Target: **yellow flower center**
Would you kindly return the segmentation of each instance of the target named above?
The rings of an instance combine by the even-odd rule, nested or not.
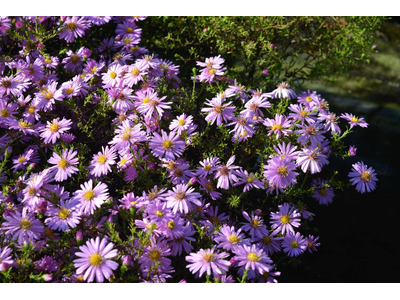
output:
[[[222,106],[218,105],[217,104],[214,108],[215,112],[219,114],[220,113],[224,111],[222,110],[224,110]]]
[[[135,68],[131,71],[131,73],[134,77],[135,75],[135,77],[139,75],[140,73],[139,69]]]
[[[58,216],[59,218],[64,220],[68,217],[70,213],[69,209],[65,208],[61,209],[58,213]]]
[[[149,257],[150,255],[150,260],[154,261],[158,261],[160,259],[161,255],[159,251],[155,249],[151,251]]]
[[[123,41],[124,44],[129,45],[127,44],[131,43],[132,39],[128,38],[125,38]]]
[[[46,64],[51,64],[52,62],[52,60],[48,58],[46,58],[45,61]]]
[[[230,243],[238,243],[239,241],[238,237],[235,235],[229,235],[229,239],[228,237]]]
[[[67,25],[69,30],[71,31],[76,29],[77,27],[78,26],[74,23],[72,22]]]
[[[115,79],[117,75],[115,72],[111,72],[110,74],[110,78],[113,79]]]
[[[284,224],[288,224],[290,222],[290,218],[289,215],[283,215],[280,220],[282,220],[280,221]]]
[[[208,182],[205,186],[208,191],[213,191],[213,186],[209,183]]]
[[[58,123],[54,123],[56,124],[53,124],[49,126],[49,130],[52,132],[57,132],[60,128],[60,127]]]
[[[168,224],[168,228],[170,229],[174,229],[175,228],[175,224],[174,221],[169,221]]]
[[[18,161],[19,164],[20,162],[20,164],[24,162],[25,161],[25,157],[23,156],[21,156]]]
[[[35,105],[31,104],[28,109],[28,113],[31,114],[33,114],[34,113],[36,108]]]
[[[1,111],[0,109],[0,113],[1,117],[8,117],[10,114],[8,110],[6,109],[2,109]]]
[[[20,127],[24,129],[27,129],[31,127],[31,124],[28,122],[24,121],[20,121],[19,124]]]
[[[311,249],[312,247],[313,249],[314,244],[311,242],[310,241],[307,245],[307,247]]]
[[[204,255],[203,256],[203,260],[204,262],[208,262],[208,263],[213,261],[215,258],[213,253],[208,253]]]
[[[181,119],[182,120],[179,120],[178,124],[181,126],[185,125],[185,120]]]
[[[301,110],[299,114],[302,118],[306,118],[304,117],[308,116],[308,112],[307,112],[303,110]]]
[[[260,221],[256,219],[252,219],[250,224],[253,228],[257,228],[260,227]]]
[[[351,121],[357,123],[359,122],[359,119],[357,117],[353,116],[352,118],[351,116]]]
[[[272,240],[273,239],[269,236],[264,236],[262,239],[262,243],[266,245],[267,245],[271,244]]]
[[[103,164],[107,161],[107,159],[105,155],[101,155],[98,159],[98,163]]]
[[[272,127],[272,130],[282,130],[282,126],[278,124],[274,124]]]
[[[95,197],[95,192],[93,190],[89,190],[85,192],[83,196],[85,200],[90,201]]]
[[[309,102],[313,101],[312,100],[312,99],[309,95],[307,98],[306,96],[306,101]]]
[[[165,213],[159,210],[158,209],[155,213],[157,216],[162,217],[164,214]]]
[[[95,65],[91,70],[91,74],[95,74],[93,73],[97,72],[97,68]]]
[[[298,248],[298,244],[297,241],[292,241],[290,245],[291,245],[292,248]]]
[[[60,168],[64,169],[69,166],[69,164],[67,160],[63,158],[63,159],[60,160],[59,165]]]
[[[277,168],[277,173],[282,176],[286,176],[288,175],[288,171],[287,167],[283,166]]]
[[[210,164],[207,164],[204,168],[205,171],[208,171],[212,168]]]
[[[370,181],[371,177],[370,173],[367,171],[366,171],[362,173],[361,176],[361,181],[362,179],[365,183],[366,182]]]
[[[28,194],[32,197],[36,195],[37,190],[35,188],[31,187],[28,189]]]
[[[165,140],[164,142],[163,140],[162,146],[163,148],[168,150],[172,148],[173,146],[173,142],[169,140]]]
[[[71,62],[75,64],[79,61],[79,59],[78,55],[75,54],[71,56]]]
[[[83,281],[84,277],[82,276],[78,276],[80,277],[76,277],[78,278],[76,279],[78,283],[81,283]]]
[[[69,94],[73,93],[74,89],[73,91],[73,88],[69,88],[65,90],[65,93],[69,95]]]
[[[254,178],[250,176],[248,176],[247,175],[246,180],[248,183],[252,183],[254,180]]]
[[[126,28],[126,33],[132,33],[133,31],[133,29],[129,27]]]
[[[146,104],[151,100],[147,97],[145,97],[142,101],[142,103]]]
[[[24,230],[27,230],[31,228],[31,223],[30,221],[26,219],[22,219],[20,223],[20,227]]]
[[[124,164],[127,162],[127,158],[125,158],[121,159],[121,161],[119,163],[120,166],[126,165]]]
[[[214,75],[216,73],[216,69],[212,68],[210,68],[208,72],[209,72],[209,75]]]
[[[100,266],[103,260],[102,256],[100,254],[96,253],[95,253],[90,256],[90,264],[96,267]]]
[[[258,255],[255,253],[250,252],[248,255],[248,260],[255,262],[260,261],[261,259],[261,255]]]
[[[321,188],[320,190],[319,188],[319,194],[322,196],[326,196],[327,194],[327,192],[325,188]]]
[[[242,130],[244,131],[239,135],[242,137],[246,136],[247,135],[247,131],[246,130]]]

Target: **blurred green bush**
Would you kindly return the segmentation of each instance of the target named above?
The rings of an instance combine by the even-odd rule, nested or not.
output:
[[[203,60],[208,57],[220,54],[225,58],[230,77],[237,78],[239,82],[247,87],[263,87],[267,90],[273,89],[278,81],[289,81],[295,88],[307,80],[323,79],[327,81],[335,81],[338,75],[346,73],[349,69],[358,65],[369,63],[369,57],[375,51],[372,46],[375,42],[375,32],[387,18],[382,17],[259,17],[149,17],[142,23],[143,29],[143,43],[153,52],[163,55],[181,65],[182,78],[189,77],[196,60]],[[268,70],[269,75],[263,75],[263,70]]]

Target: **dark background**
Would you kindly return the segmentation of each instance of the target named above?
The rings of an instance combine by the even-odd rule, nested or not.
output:
[[[344,192],[336,191],[333,203],[327,206],[322,206],[312,199],[307,203],[308,210],[316,214],[312,223],[319,231],[321,245],[314,254],[306,253],[301,258],[301,264],[297,267],[290,266],[280,270],[283,275],[277,278],[279,282],[322,282],[331,283],[400,282],[400,238],[398,221],[400,221],[400,198],[399,194],[400,178],[398,173],[400,166],[400,17],[393,17],[377,34],[378,38],[377,45],[379,52],[372,57],[370,65],[353,70],[347,76],[340,78],[337,83],[328,85],[324,83],[313,82],[305,83],[303,87],[317,90],[330,104],[331,110],[339,115],[343,112],[348,112],[364,118],[369,124],[368,128],[357,127],[345,142],[358,147],[357,156],[344,160],[340,158],[331,160],[331,165],[340,172],[345,179],[351,168],[351,164],[361,161],[375,169],[379,180],[375,191],[365,194],[357,193],[354,188]]]

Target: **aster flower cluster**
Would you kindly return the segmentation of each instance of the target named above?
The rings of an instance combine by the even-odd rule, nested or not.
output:
[[[346,112],[338,118],[316,91],[295,93],[285,81],[270,93],[243,87],[237,79],[229,78],[229,71],[220,55],[196,62],[200,74],[194,78],[180,76],[180,66],[151,52],[142,44],[140,24],[146,17],[74,17],[0,17],[0,42],[0,184],[0,272],[6,272],[10,280],[66,282],[176,282],[183,280],[197,282],[277,282],[281,261],[316,251],[320,243],[309,225],[315,215],[307,210],[305,201],[317,201],[323,205],[330,205],[339,186],[326,169],[332,152],[347,158],[356,156],[356,147],[346,148],[341,140],[357,126],[365,128],[369,125],[364,120]],[[378,178],[374,169],[359,162],[352,165],[349,182],[361,193],[374,191]],[[338,127],[340,118],[348,122],[349,128]],[[89,34],[94,42],[85,39]]]

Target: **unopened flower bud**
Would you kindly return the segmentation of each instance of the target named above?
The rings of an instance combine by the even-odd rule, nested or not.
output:
[[[43,277],[43,279],[47,282],[51,281],[53,279],[52,274],[44,274]]]
[[[132,257],[129,255],[127,255],[123,257],[123,264],[126,265],[130,265],[132,261]]]
[[[255,215],[261,215],[262,211],[261,209],[256,209],[255,213],[257,214]]]

